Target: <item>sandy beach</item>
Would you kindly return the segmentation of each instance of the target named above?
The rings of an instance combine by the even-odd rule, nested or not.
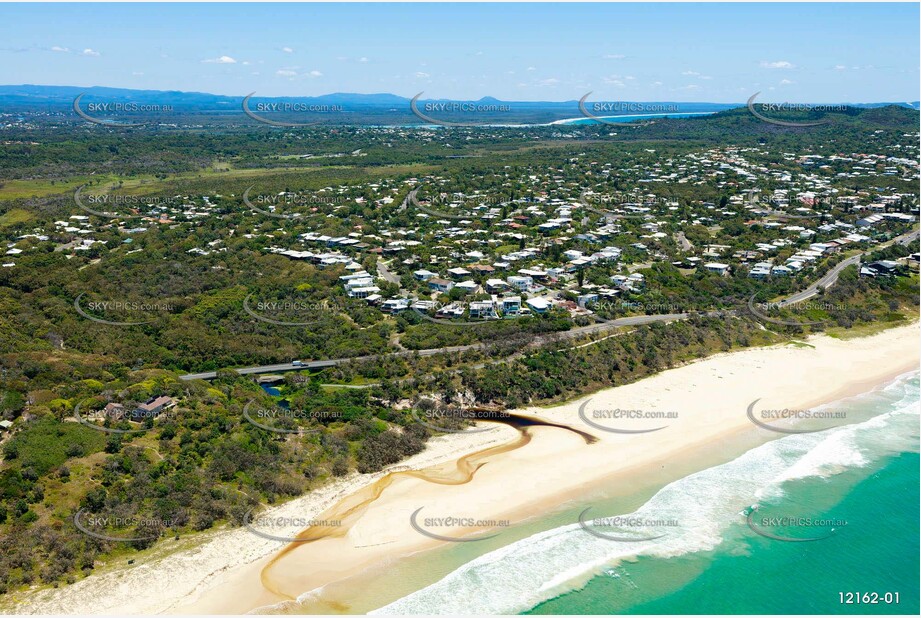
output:
[[[480,424],[491,431],[442,436],[431,440],[423,453],[374,475],[353,475],[270,511],[272,516],[337,521],[338,525],[309,529],[273,527],[270,534],[302,538],[300,543],[287,543],[258,536],[244,528],[207,532],[193,548],[158,556],[156,548],[131,567],[106,569],[73,585],[34,593],[14,608],[17,613],[137,614],[142,613],[243,613],[296,598],[299,594],[348,580],[407,555],[422,561],[426,550],[447,544],[436,538],[467,539],[496,532],[502,526],[482,525],[483,520],[518,522],[614,481],[730,443],[738,435],[762,432],[764,440],[782,436],[753,425],[745,411],[758,398],[758,408],[805,409],[867,391],[919,366],[918,322],[869,337],[844,341],[821,335],[806,342],[722,354],[551,408],[527,408],[516,412],[573,428],[533,427],[523,434],[506,425]],[[329,609],[348,611],[346,599]],[[455,517],[460,523],[440,521]]]

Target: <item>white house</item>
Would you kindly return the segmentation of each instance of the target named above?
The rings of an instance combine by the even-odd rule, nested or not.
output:
[[[776,265],[771,268],[771,274],[774,276],[787,276],[793,271],[789,267],[781,265]]]
[[[493,278],[489,278],[485,283],[486,288],[488,292],[493,293],[497,292],[505,288],[509,287],[509,284],[504,281],[500,279]]]
[[[471,318],[497,318],[498,316],[496,312],[495,303],[491,300],[486,300],[482,301],[474,301],[469,304],[469,314]]]
[[[399,313],[406,310],[409,306],[409,300],[404,298],[399,298],[395,299],[390,299],[383,302],[381,306],[381,310],[386,313],[393,314]]]
[[[471,293],[478,289],[478,284],[472,280],[468,280],[457,283],[454,287],[459,289],[466,293]]]
[[[521,309],[521,296],[510,296],[502,299],[501,302],[501,309],[504,315],[517,315]]]
[[[436,313],[436,317],[441,318],[456,318],[463,317],[465,309],[460,303],[452,303],[442,308]]]
[[[749,272],[748,277],[756,279],[766,279],[771,273],[771,264],[768,262],[761,262],[754,265]]]
[[[450,281],[444,279],[436,278],[430,278],[428,281],[429,288],[435,291],[445,293],[449,291],[454,287],[454,283]]]
[[[550,308],[550,303],[546,299],[542,298],[534,298],[525,301],[529,309],[535,313],[540,314],[546,313]]]
[[[533,286],[533,278],[529,276],[518,276],[514,275],[507,278],[507,283],[512,286],[518,289],[522,290],[526,290]]]
[[[372,295],[380,292],[380,288],[373,286],[358,287],[348,290],[348,296],[352,298],[363,299],[367,298]]]
[[[414,272],[413,275],[416,279],[422,281],[426,281],[436,276],[438,274],[425,269],[421,269]]]

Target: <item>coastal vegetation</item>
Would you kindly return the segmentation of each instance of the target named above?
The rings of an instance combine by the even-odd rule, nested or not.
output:
[[[0,231],[12,266],[0,268],[0,420],[11,421],[0,437],[0,594],[32,586],[72,583],[107,562],[204,530],[243,525],[254,506],[282,502],[350,474],[375,472],[420,452],[438,429],[416,408],[426,396],[461,407],[513,408],[562,402],[595,390],[627,383],[720,352],[791,341],[829,329],[873,328],[914,321],[918,315],[918,273],[904,269],[895,276],[865,277],[851,265],[804,310],[792,307],[769,312],[789,324],[761,320],[747,309],[753,295],[767,302],[801,291],[851,255],[869,250],[864,262],[902,260],[919,251],[918,241],[883,246],[915,225],[895,220],[882,222],[852,248],[821,256],[811,268],[763,280],[753,279],[735,254],[792,236],[782,227],[804,223],[804,218],[753,217],[740,174],[725,182],[718,164],[698,182],[650,182],[653,167],[680,157],[728,157],[715,144],[750,150],[750,162],[769,171],[759,181],[765,195],[782,186],[781,176],[806,167],[805,156],[862,151],[872,143],[879,165],[843,180],[837,162],[822,173],[831,188],[859,195],[885,181],[887,192],[907,196],[888,205],[889,214],[917,212],[917,185],[886,158],[905,159],[900,138],[917,127],[917,112],[896,107],[844,113],[836,126],[807,133],[766,125],[738,109],[703,118],[625,125],[612,140],[609,127],[588,125],[440,130],[343,126],[279,131],[258,127],[89,130],[41,123],[9,129],[0,157]],[[384,298],[411,292],[443,305],[463,299],[457,290],[434,294],[412,271],[452,263],[460,250],[445,247],[448,224],[414,210],[405,200],[418,187],[421,201],[444,195],[482,193],[503,206],[495,219],[472,220],[465,250],[483,249],[493,260],[531,246],[536,250],[514,268],[566,263],[567,250],[590,254],[601,242],[593,235],[611,213],[587,211],[559,235],[542,231],[523,213],[549,198],[576,205],[585,189],[626,202],[656,190],[649,217],[617,220],[619,259],[561,273],[560,305],[541,313],[476,323],[438,321],[412,310],[391,314],[345,292],[340,278],[359,268],[376,275],[385,261],[396,271],[396,281],[379,282]],[[303,247],[305,233],[329,239],[356,236],[363,248],[343,248],[347,261],[328,265],[283,254]],[[627,275],[642,275],[642,287],[618,289],[616,300],[577,311],[581,287],[601,287]],[[288,363],[294,359],[335,360],[334,366],[290,371],[263,384],[233,368]],[[736,260],[724,277],[689,265],[678,232],[695,248],[711,247],[712,259]],[[777,247],[778,262],[842,235],[841,227],[814,231]],[[242,198],[251,186],[253,196],[301,195],[310,198],[285,209],[254,212]],[[174,407],[142,420],[111,412],[167,397]],[[608,320],[668,313],[684,316],[666,323],[612,326]],[[809,204],[830,218],[853,221],[858,215],[848,203]],[[119,212],[108,218],[77,207],[74,192],[81,186],[91,207]],[[120,204],[90,202],[89,197],[117,194],[128,199]],[[143,210],[139,198],[160,199],[164,211]],[[183,379],[185,373],[215,371],[213,380]],[[470,278],[481,287],[493,275],[478,271]],[[405,248],[385,256],[395,239]],[[519,216],[513,229],[501,222]]]

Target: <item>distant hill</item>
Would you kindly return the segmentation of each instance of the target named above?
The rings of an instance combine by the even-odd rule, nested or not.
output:
[[[245,94],[231,96],[197,92],[142,90],[96,86],[89,87],[28,85],[0,85],[0,112],[42,112],[67,113],[73,106],[75,98],[82,94],[81,107],[94,103],[110,103],[169,106],[178,114],[223,114],[240,111]],[[347,93],[337,92],[318,96],[264,97],[256,93],[250,101],[251,106],[283,102],[315,106],[340,106],[345,113],[329,120],[354,123],[389,121],[405,123],[415,121],[410,109],[410,98],[388,93]],[[565,101],[503,101],[490,96],[474,101],[422,98],[418,101],[419,109],[425,109],[425,104],[470,103],[486,106],[505,106],[510,109],[499,112],[487,112],[477,115],[477,120],[500,123],[543,123],[582,116],[576,99]],[[744,102],[730,104],[701,102],[658,101],[641,103],[647,106],[665,107],[678,112],[717,112],[744,107]],[[879,103],[847,104],[857,108],[883,108],[894,106],[917,109],[920,103]],[[431,112],[430,116],[449,121],[468,121],[472,115],[448,112]],[[630,114],[637,112],[623,111],[619,112],[592,112],[598,115]]]

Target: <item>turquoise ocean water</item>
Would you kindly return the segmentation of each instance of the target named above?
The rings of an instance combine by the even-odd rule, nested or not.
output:
[[[440,580],[381,609],[374,613],[692,614],[837,613],[919,614],[919,375],[915,371],[871,393],[827,406],[847,411],[850,424],[816,433],[786,436],[757,447],[735,459],[669,483],[631,515],[644,521],[669,522],[644,529],[622,529],[617,536],[640,539],[635,542],[603,539],[587,533],[577,524],[553,528],[477,557]],[[841,593],[878,593],[880,604],[842,604]]]

